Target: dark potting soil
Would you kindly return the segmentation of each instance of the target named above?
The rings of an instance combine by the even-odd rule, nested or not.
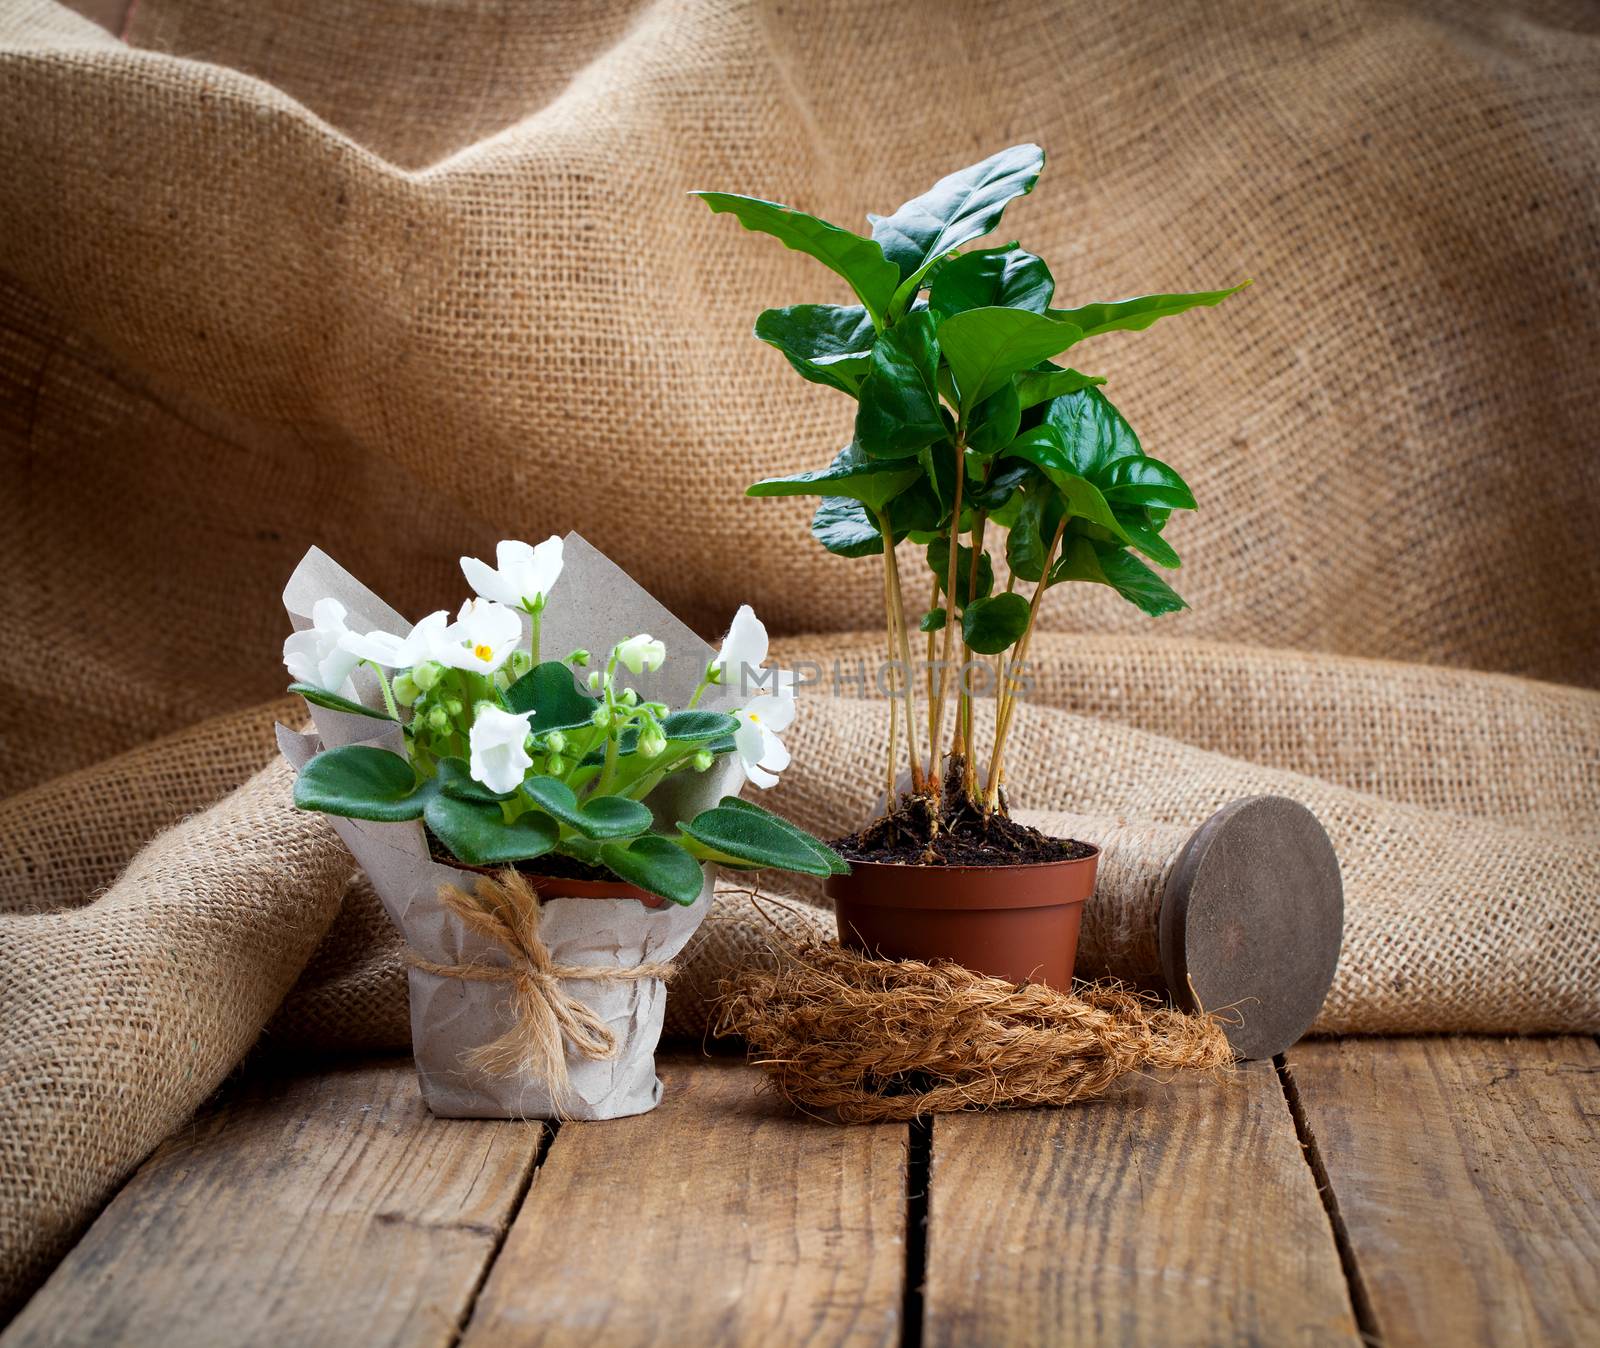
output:
[[[524,874],[532,876],[615,884],[620,883],[617,876],[603,867],[589,865],[561,854],[547,853],[531,860],[513,863],[512,869]],[[459,860],[429,830],[427,837],[431,859],[441,864],[475,871],[496,872],[503,870],[504,866],[484,867],[472,866]]]
[[[904,797],[892,812],[876,819],[854,833],[830,843],[847,861],[946,866],[993,866],[1035,864],[1089,857],[1095,849],[1077,840],[1054,838],[1009,817],[1002,808],[988,814],[963,791],[960,764],[952,761],[941,796],[921,795]]]

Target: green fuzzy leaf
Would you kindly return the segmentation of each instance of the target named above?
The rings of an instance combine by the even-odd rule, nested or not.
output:
[[[966,310],[944,319],[937,329],[937,340],[955,378],[963,407],[974,408],[1017,374],[1073,345],[1082,334],[1076,326],[1024,310],[996,307]]]
[[[651,811],[640,802],[625,797],[599,796],[580,802],[570,787],[559,779],[547,776],[531,776],[524,781],[522,789],[539,807],[555,819],[590,839],[609,839],[636,835],[649,828],[652,821]]]
[[[859,406],[855,423],[855,444],[870,456],[882,458],[908,458],[947,434],[947,424],[941,408],[937,379],[938,349],[934,339],[934,319],[926,310],[911,314],[877,340],[859,394]]]
[[[1176,471],[1158,460],[1142,455],[1117,459],[1111,462],[1100,476],[1098,484],[1107,501],[1145,506],[1152,505],[1169,509],[1196,509],[1196,502],[1188,486]]]
[[[790,833],[793,837],[812,850],[827,864],[832,874],[850,874],[850,867],[836,851],[791,821],[760,806],[736,796],[725,796],[719,803],[721,807],[753,814],[773,822]]]
[[[756,813],[724,803],[702,812],[691,821],[678,825],[681,832],[705,859],[747,868],[771,868],[819,876],[833,873],[833,866],[820,855],[815,847],[801,841],[790,826],[786,826],[764,811]]]
[[[1200,306],[1214,306],[1252,284],[1248,280],[1235,287],[1218,291],[1149,295],[1115,302],[1090,304],[1078,308],[1051,310],[1050,316],[1073,323],[1081,328],[1085,337],[1116,330],[1143,330],[1161,318],[1179,314]]]
[[[692,193],[703,199],[713,212],[733,214],[747,230],[772,235],[789,248],[812,256],[846,280],[873,317],[880,328],[901,278],[899,268],[886,257],[877,241],[865,238],[811,215],[780,204],[742,195],[705,191]]]
[[[1105,384],[1105,378],[1087,376],[1075,370],[1056,367],[1048,362],[1044,362],[1016,376],[1015,382],[1020,404],[1024,410],[1062,395]]]
[[[661,721],[662,732],[669,742],[690,743],[717,740],[734,733],[738,727],[738,721],[730,715],[708,710],[682,710],[670,714]]]
[[[965,645],[975,652],[990,655],[997,654],[1015,644],[1027,626],[1030,612],[1029,602],[1022,595],[1011,592],[991,596],[974,601],[963,614],[963,638]]]
[[[425,816],[426,825],[455,857],[470,866],[494,866],[534,858],[553,850],[560,832],[554,820],[537,812],[524,813],[511,823],[506,823],[499,805],[465,800],[441,794],[428,801]]]
[[[507,707],[514,713],[535,712],[529,729],[535,734],[543,734],[558,730],[565,730],[588,724],[599,701],[578,689],[572,669],[562,661],[546,661],[537,665],[508,688],[504,696]]]
[[[877,526],[860,502],[850,497],[824,497],[814,515],[811,527],[812,535],[825,549],[840,556],[857,557],[881,554],[883,547],[882,537]]]
[[[1014,383],[1007,383],[976,407],[968,418],[967,445],[970,452],[980,457],[992,456],[1005,448],[1017,434],[1020,425],[1021,405]]]
[[[1045,313],[1054,294],[1054,280],[1042,259],[1012,244],[1002,248],[978,250],[955,257],[939,269],[929,291],[929,307],[941,318],[971,309],[986,307],[1006,307]]]
[[[1040,467],[1057,491],[1068,516],[1090,520],[1126,542],[1127,536],[1104,496],[1092,482],[1077,473],[1057,431],[1048,424],[1021,434],[1006,452],[1007,457],[1022,458]]]
[[[918,631],[925,633],[930,633],[942,630],[946,625],[948,617],[946,610],[942,607],[929,610],[922,615],[918,625]]]
[[[299,695],[308,703],[325,708],[387,721],[394,721],[386,712],[373,708],[310,684],[298,682],[290,684],[287,691]]]
[[[699,897],[704,886],[704,874],[698,861],[674,841],[663,836],[647,833],[628,844],[610,843],[601,846],[599,854],[601,862],[624,882],[683,906],[692,905]]]
[[[869,511],[877,512],[919,477],[919,468],[903,461],[870,458],[853,443],[844,448],[827,468],[759,482],[748,488],[746,494],[752,496],[776,496],[809,495],[847,497],[861,502]]]
[[[992,591],[994,578],[992,562],[986,551],[978,555],[976,587],[970,585],[973,551],[970,547],[958,544],[957,561],[956,606],[962,610],[975,599],[984,597]],[[940,593],[944,593],[948,574],[948,538],[941,537],[928,544],[926,553],[927,563],[937,576]]]
[[[870,358],[876,335],[874,321],[864,306],[808,304],[765,310],[755,322],[755,335],[781,352],[797,372],[809,381],[835,388],[856,397]]]
[[[1045,163],[1044,151],[1037,145],[1023,144],[1007,148],[975,164],[944,177],[928,191],[903,204],[891,216],[868,215],[873,239],[881,245],[884,255],[898,267],[901,280],[893,299],[897,309],[903,309],[915,294],[930,268],[953,250],[994,230],[1008,202],[1031,191]]]
[[[1108,585],[1147,614],[1154,616],[1183,609],[1188,606],[1163,580],[1124,548],[1082,537],[1071,537],[1064,546],[1062,556],[1051,572],[1051,584],[1067,581],[1084,581]]]
[[[419,818],[434,793],[429,782],[419,788],[416,774],[407,758],[376,746],[350,745],[323,750],[307,762],[296,778],[293,795],[298,808],[334,815],[385,822],[404,821]]]

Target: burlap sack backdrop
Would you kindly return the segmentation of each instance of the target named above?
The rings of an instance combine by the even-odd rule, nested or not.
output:
[[[1052,155],[1038,191],[1008,212],[1005,230],[1047,258],[1072,303],[1256,279],[1240,299],[1084,350],[1152,451],[1186,473],[1203,508],[1174,522],[1191,612],[1154,623],[1090,586],[1054,591],[1010,774],[1018,805],[1076,815],[1062,826],[1157,837],[1248,791],[1283,790],[1327,823],[1346,868],[1350,930],[1321,1030],[1597,1029],[1600,606],[1599,386],[1600,15],[1591,4],[867,4],[698,1],[569,5],[139,0],[119,37],[45,0],[12,0],[0,13],[0,411],[6,519],[0,542],[5,708],[0,739],[0,1134],[0,1304],[24,1293],[113,1186],[256,1043],[361,1047],[405,1042],[395,938],[323,821],[293,813],[269,734],[282,684],[280,585],[313,542],[419,615],[459,596],[458,555],[576,527],[708,636],[749,600],[798,655],[876,654],[879,575],[810,544],[806,502],[741,499],[753,477],[823,464],[849,433],[849,400],[801,382],[748,332],[761,306],[844,296],[815,264],[708,215],[685,190],[718,187],[789,200],[851,226],[1002,144],[1037,139]],[[877,789],[878,707],[813,696],[791,740],[797,763],[768,801],[823,831],[854,823]],[[699,1029],[711,982],[768,929],[729,895],[673,995],[676,1025]],[[1105,913],[1085,931],[1085,958],[1115,969],[1137,946]],[[800,934],[826,924],[804,903],[773,914]]]

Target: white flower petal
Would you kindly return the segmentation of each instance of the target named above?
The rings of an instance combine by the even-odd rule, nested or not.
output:
[[[520,785],[533,760],[525,748],[532,713],[513,714],[491,705],[479,707],[469,734],[469,771],[471,776],[492,791],[499,793],[512,791]]]
[[[487,600],[516,604],[520,601],[514,590],[499,573],[477,558],[461,557],[460,564],[464,575],[476,594]],[[468,601],[468,605],[464,605],[462,613],[463,618],[472,601]]]
[[[749,605],[743,605],[738,610],[712,666],[720,672],[720,682],[745,694],[755,686],[768,653],[769,641],[767,630]]]
[[[518,540],[502,540],[497,544],[496,555],[498,569],[503,573],[511,573],[526,566],[531,560],[535,550],[525,542]]]
[[[763,747],[759,765],[763,769],[776,773],[780,772],[791,763],[791,754],[778,736],[763,728]]]
[[[745,708],[746,713],[753,715],[767,729],[781,733],[792,724],[795,714],[795,702],[793,698],[766,694],[754,698]]]
[[[312,612],[313,628],[318,631],[344,631],[347,609],[340,601],[331,597],[324,597],[314,604]]]
[[[376,629],[366,634],[348,632],[340,639],[343,649],[363,660],[367,660],[391,668],[398,668],[409,664],[407,640],[394,634]]]

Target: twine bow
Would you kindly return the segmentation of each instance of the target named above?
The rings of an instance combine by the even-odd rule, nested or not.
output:
[[[540,906],[536,889],[524,876],[509,868],[496,876],[481,876],[472,895],[450,884],[439,889],[439,901],[470,931],[500,946],[510,957],[509,967],[482,963],[438,964],[407,951],[410,966],[438,976],[478,982],[511,982],[515,1012],[513,1026],[499,1038],[463,1055],[467,1067],[498,1076],[525,1074],[546,1084],[557,1106],[570,1089],[566,1046],[582,1058],[598,1061],[614,1059],[620,1048],[616,1035],[590,1006],[568,992],[563,985],[573,979],[609,983],[670,978],[675,968],[669,963],[642,963],[633,967],[564,965],[556,963],[539,933]]]

